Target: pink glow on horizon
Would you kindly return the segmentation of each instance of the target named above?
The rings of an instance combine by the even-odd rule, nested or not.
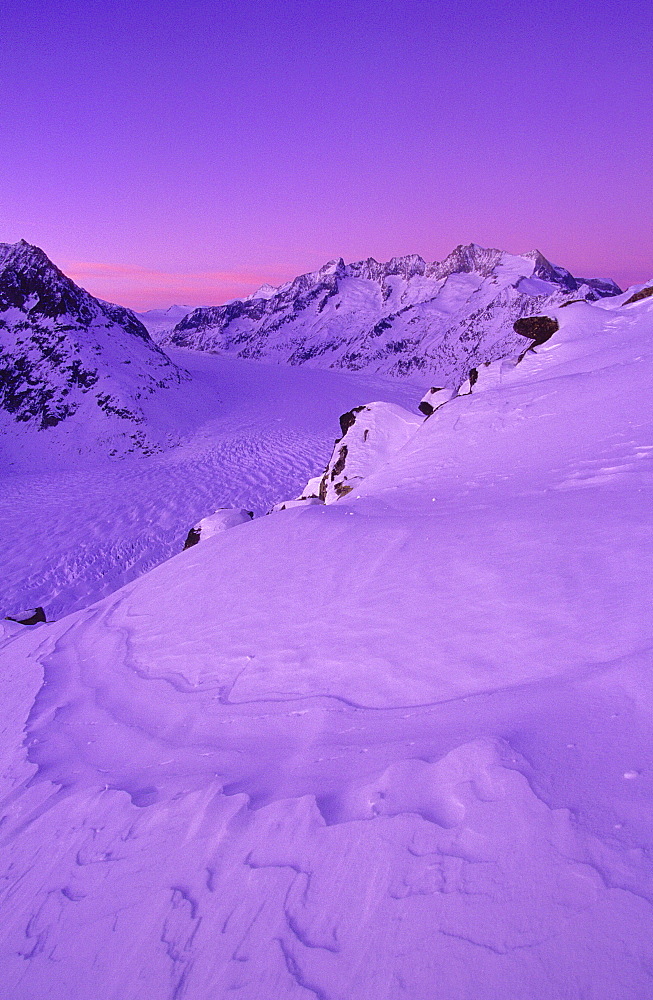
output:
[[[219,271],[179,272],[169,272],[133,265],[88,261],[68,261],[59,266],[69,277],[96,297],[126,306],[137,311],[145,311],[151,308],[164,308],[176,304],[195,306],[218,305],[231,299],[244,297],[266,283],[278,286],[293,276],[289,272]]]
[[[140,308],[170,304],[215,304],[320,267],[333,256],[350,261],[416,253],[430,261],[444,258],[457,244],[475,243],[516,253],[538,247],[549,260],[579,276],[612,278],[623,286],[653,278],[653,198],[650,133],[653,91],[649,9],[641,0],[520,6],[467,0],[438,4],[415,0],[365,0],[329,6],[309,1],[168,4],[150,0],[89,5],[78,0],[42,0],[37,5],[5,0],[2,21],[3,125],[0,212],[0,241],[14,242],[22,237],[41,248],[95,294]],[[81,264],[79,260],[144,262],[145,268]]]

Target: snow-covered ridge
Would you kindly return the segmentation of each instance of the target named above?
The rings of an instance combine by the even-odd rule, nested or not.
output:
[[[128,308],[98,300],[63,274],[40,249],[22,241],[16,244],[0,244],[0,426],[11,439],[23,432],[47,431],[74,417],[90,441],[103,438],[102,450],[117,454],[133,450],[146,452],[155,447],[148,430],[141,402],[161,390],[179,384],[186,376],[151,339],[145,327]]]
[[[380,263],[372,258],[348,264],[340,257],[275,289],[266,286],[252,296],[216,307],[195,309],[161,342],[242,357],[404,376],[411,373],[432,373],[453,386],[471,366],[508,355],[517,344],[512,323],[521,316],[541,313],[574,297],[590,301],[621,292],[612,281],[576,278],[568,270],[552,265],[538,250],[517,256],[473,244],[456,248],[444,261],[428,263],[415,254]]]

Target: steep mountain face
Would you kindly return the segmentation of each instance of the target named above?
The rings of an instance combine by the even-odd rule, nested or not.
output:
[[[186,375],[154,344],[142,323],[128,309],[96,299],[65,276],[40,249],[22,241],[16,244],[0,244],[0,425],[15,435],[19,427],[31,431],[47,431],[74,417],[87,433],[99,432],[110,453],[117,454],[128,451],[150,452],[155,446],[146,427],[142,402],[162,389],[179,384]]]
[[[161,342],[242,357],[404,376],[413,373],[431,373],[454,386],[472,366],[507,355],[519,344],[512,325],[519,317],[543,312],[572,298],[592,301],[621,291],[613,282],[574,278],[566,269],[554,266],[537,251],[518,256],[472,244],[458,247],[442,262],[428,263],[415,254],[380,264],[372,258],[346,265],[341,258],[275,289],[267,287],[247,299],[236,300],[219,307],[195,309]]]

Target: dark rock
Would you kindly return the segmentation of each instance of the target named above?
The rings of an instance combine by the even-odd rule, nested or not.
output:
[[[5,620],[13,621],[28,626],[35,625],[40,623],[44,623],[47,621],[43,607],[38,607],[17,613],[14,615],[9,615],[5,616]]]
[[[341,415],[339,418],[340,425],[343,437],[351,427],[354,425],[357,414],[366,408],[362,405],[354,408]]]
[[[348,451],[348,445],[342,445],[339,450],[339,454],[337,459],[333,466],[331,473],[331,480],[333,481],[337,475],[341,474],[344,470]]]
[[[631,304],[649,297],[653,296],[653,285],[650,285],[634,293],[624,304],[625,305]]]
[[[434,408],[428,401],[423,400],[418,404],[418,408],[426,417],[430,416],[434,412]]]
[[[470,390],[474,386],[478,379],[478,370],[475,368],[471,368],[468,376],[470,384]]]
[[[552,335],[559,329],[559,325],[556,319],[546,316],[532,316],[528,317],[522,317],[515,322],[513,328],[519,335],[533,340],[533,347],[542,344],[549,340]]]
[[[187,536],[184,546],[184,551],[189,548],[199,543],[200,539],[200,530],[195,528],[191,528]]]

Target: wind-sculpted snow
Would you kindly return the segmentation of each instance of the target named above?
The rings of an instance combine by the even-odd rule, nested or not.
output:
[[[372,258],[346,265],[342,259],[331,261],[318,271],[301,276],[277,289],[265,288],[264,293],[216,307],[196,309],[178,323],[162,342],[249,358],[264,358],[292,364],[388,373],[399,377],[415,372],[439,376],[446,385],[457,386],[472,366],[513,354],[519,342],[512,323],[522,316],[541,313],[572,298],[593,300],[620,292],[614,282],[575,278],[563,268],[553,266],[537,251],[518,256],[473,245],[457,247],[443,262],[427,263],[418,255],[396,258],[382,265]]]
[[[652,688],[651,581],[653,457],[651,299],[625,305],[618,299],[555,310],[560,329],[518,363],[487,368],[467,393],[448,400],[337,502],[294,507],[236,525],[168,561],[103,601],[58,622],[8,634],[0,658],[5,730],[1,824],[5,865],[0,892],[0,966],[11,1000],[213,1000],[234,994],[249,1000],[427,1000],[615,1000],[641,1000],[653,991]]]

